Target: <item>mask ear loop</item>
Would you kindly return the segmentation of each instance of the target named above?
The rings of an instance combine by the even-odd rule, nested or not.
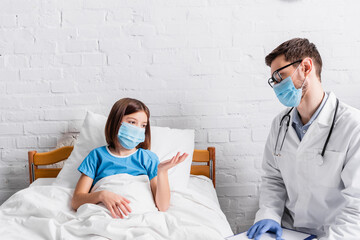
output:
[[[307,78],[305,76],[305,78],[300,88],[298,89],[302,89],[305,84]],[[301,64],[302,63],[300,63],[291,76],[292,79],[292,77],[299,68]]]
[[[307,78],[305,76],[305,78],[300,88],[298,89],[303,89],[304,86]]]

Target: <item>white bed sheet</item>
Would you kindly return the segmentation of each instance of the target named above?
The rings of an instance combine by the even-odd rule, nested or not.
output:
[[[200,175],[190,175],[190,178],[188,184],[188,188],[198,192],[202,195],[207,197],[216,203],[220,207],[217,196],[216,192],[213,186],[212,180],[207,177]],[[30,184],[30,187],[39,186],[47,186],[52,185],[56,178],[39,178],[34,181],[34,182]]]
[[[52,184],[55,180],[57,178],[38,178],[40,179],[36,179],[33,183],[31,183],[29,187],[38,186],[47,186],[52,185]]]
[[[147,213],[128,219],[120,224],[119,220],[111,218],[101,206],[87,203],[76,212],[72,211],[70,207],[70,200],[74,189],[72,189],[51,185],[54,179],[37,179],[30,187],[15,194],[0,207],[0,235],[8,239],[136,239],[140,240],[159,239],[222,239],[233,234],[225,216],[220,209],[215,190],[210,179],[202,176],[191,176],[189,182],[187,190],[172,192],[172,203],[167,213],[155,212]]]

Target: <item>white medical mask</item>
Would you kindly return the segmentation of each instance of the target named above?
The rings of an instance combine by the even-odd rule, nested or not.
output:
[[[293,83],[292,78],[292,77],[299,67],[300,65],[296,68],[296,69],[292,75],[286,78],[279,83],[275,84],[273,87],[274,91],[280,102],[284,105],[288,107],[297,107],[300,103],[301,100],[303,87],[305,83],[306,79],[306,77],[304,80],[302,86],[298,89],[296,89]]]
[[[125,122],[122,122],[120,128],[119,127],[118,138],[120,143],[123,147],[127,149],[131,149],[135,148],[138,144],[145,141],[145,128],[141,128]]]

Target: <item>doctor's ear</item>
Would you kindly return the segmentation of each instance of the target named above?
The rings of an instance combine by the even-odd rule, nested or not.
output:
[[[309,77],[308,76],[310,73],[313,67],[313,62],[311,58],[308,57],[304,59],[301,64],[302,64],[302,70],[305,76],[305,77]]]

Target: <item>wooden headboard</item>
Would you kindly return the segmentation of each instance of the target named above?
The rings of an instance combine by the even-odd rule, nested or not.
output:
[[[28,154],[29,169],[30,183],[39,178],[55,178],[58,174],[62,168],[40,168],[37,166],[44,166],[56,163],[67,159],[70,155],[73,149],[73,146],[66,146],[55,150],[47,152],[39,153],[36,151],[29,151]],[[190,174],[197,175],[203,175],[212,179],[215,188],[215,147],[208,147],[207,150],[201,150],[195,149],[193,155],[191,170]]]

